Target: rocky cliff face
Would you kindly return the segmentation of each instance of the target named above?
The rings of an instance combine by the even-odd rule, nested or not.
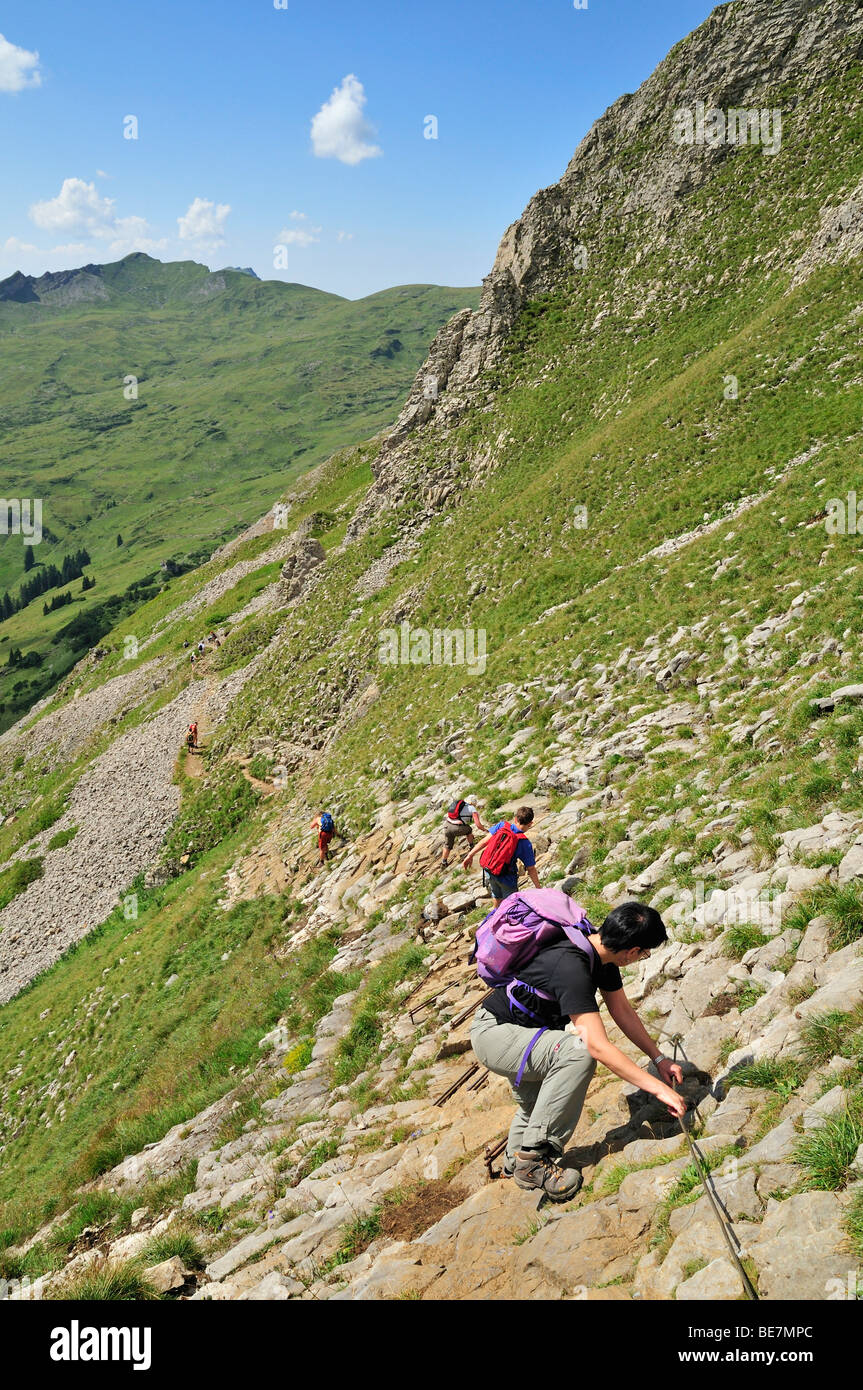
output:
[[[61,307],[79,303],[93,303],[107,300],[110,296],[101,276],[101,266],[89,265],[70,271],[48,272],[39,277],[27,276],[18,272],[0,283],[0,301],[5,300],[21,303],[35,302]]]
[[[763,0],[740,0],[717,8],[703,26],[676,46],[636,94],[623,96],[598,119],[581,142],[560,182],[535,194],[522,216],[504,233],[477,312],[462,311],[439,332],[392,432],[386,437],[374,465],[375,483],[353,521],[348,535],[355,538],[381,510],[397,505],[409,492],[425,489],[432,509],[446,501],[463,466],[480,471],[490,462],[486,451],[465,459],[452,430],[470,409],[493,402],[486,374],[496,366],[525,305],[543,296],[562,292],[578,297],[578,270],[612,255],[606,293],[585,303],[585,322],[595,330],[610,311],[642,319],[680,301],[681,285],[657,278],[646,286],[634,268],[673,255],[687,262],[689,233],[704,216],[697,194],[740,149],[724,141],[675,144],[672,134],[676,110],[697,108],[779,110],[788,124],[811,87],[855,64],[863,46],[863,11],[841,0],[779,0],[768,7]],[[806,264],[859,254],[860,189],[841,208],[825,207],[823,228]],[[779,265],[793,258],[793,248],[762,247]]]

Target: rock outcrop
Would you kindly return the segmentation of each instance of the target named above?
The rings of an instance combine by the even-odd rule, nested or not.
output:
[[[719,110],[764,108],[765,83],[776,90],[801,84],[798,103],[806,87],[853,63],[863,36],[863,14],[840,0],[778,0],[767,8],[762,0],[741,0],[717,7],[703,25],[674,49],[636,93],[621,97],[597,120],[579,145],[560,182],[534,195],[522,216],[505,231],[477,311],[461,311],[438,332],[403,409],[374,462],[375,483],[350,524],[348,539],[358,536],[374,517],[411,493],[418,495],[433,489],[435,506],[446,500],[464,468],[480,471],[494,461],[485,452],[465,458],[449,436],[471,407],[481,407],[492,399],[487,373],[497,365],[525,305],[572,283],[582,266],[603,256],[611,237],[617,237],[612,285],[599,309],[593,330],[608,313],[660,313],[678,291],[658,279],[646,288],[635,267],[678,243],[685,258],[686,231],[700,220],[697,195],[725,160],[735,157],[734,144],[702,140],[680,145],[670,138],[675,110],[695,110],[697,102]],[[795,264],[793,284],[801,283],[819,265],[858,256],[862,245],[860,186],[839,206],[822,209],[821,228],[812,245]]]
[[[282,567],[279,583],[279,593],[281,601],[286,604],[295,601],[303,592],[313,571],[325,561],[325,552],[320,542],[313,538],[302,538],[297,540],[288,554]]]

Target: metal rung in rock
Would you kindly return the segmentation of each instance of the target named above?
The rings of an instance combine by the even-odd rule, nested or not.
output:
[[[479,1069],[479,1063],[475,1063],[463,1073],[459,1077],[433,1104],[437,1107],[442,1107]]]

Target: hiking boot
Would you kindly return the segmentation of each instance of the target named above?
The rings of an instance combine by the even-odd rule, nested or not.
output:
[[[509,1157],[509,1155],[505,1155],[501,1170],[501,1177],[509,1179],[513,1178],[515,1169],[515,1159]]]
[[[579,1169],[564,1168],[545,1151],[523,1150],[516,1153],[513,1173],[515,1184],[525,1190],[540,1189],[551,1202],[565,1202],[574,1197],[582,1186],[583,1178]]]

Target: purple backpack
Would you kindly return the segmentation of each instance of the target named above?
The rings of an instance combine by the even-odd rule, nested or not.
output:
[[[518,978],[519,971],[545,946],[565,937],[590,959],[596,955],[587,935],[594,930],[583,909],[559,888],[526,889],[510,895],[480,923],[470,960],[475,960],[479,977],[491,987],[505,987],[512,1008],[525,1015],[525,1021],[541,1022],[540,1017],[514,996],[514,987],[525,983]],[[532,1038],[522,1059],[514,1082],[519,1085],[532,1048],[545,1029],[543,1025]],[[540,998],[547,1001],[554,998],[533,986],[525,986]]]
[[[492,987],[508,985],[516,981],[519,970],[533,958],[543,946],[559,939],[562,934],[573,944],[591,956],[595,953],[586,936],[594,930],[583,909],[559,888],[527,889],[512,894],[487,916],[478,927],[471,960],[475,959],[480,978]]]

